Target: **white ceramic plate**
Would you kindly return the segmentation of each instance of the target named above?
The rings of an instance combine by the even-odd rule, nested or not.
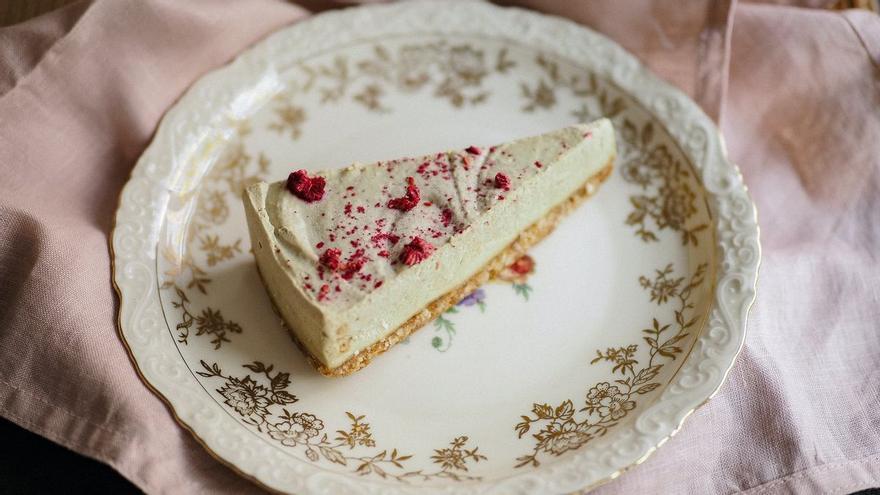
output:
[[[760,252],[755,211],[736,168],[727,161],[717,129],[690,99],[648,73],[631,55],[600,35],[564,20],[484,4],[406,3],[327,13],[277,32],[228,65],[200,79],[166,116],[123,191],[113,235],[114,277],[120,296],[120,331],[144,379],[213,454],[243,474],[274,490],[299,494],[386,493],[559,493],[591,487],[638,463],[678,429],[684,419],[719,388],[744,339],[746,314],[752,301]],[[313,371],[282,328],[261,285],[249,247],[239,195],[243,185],[258,179],[281,180],[294,168],[321,169],[471,145],[487,145],[603,116],[612,118],[619,136],[619,159],[611,180],[501,282],[490,284],[352,377],[327,379]]]

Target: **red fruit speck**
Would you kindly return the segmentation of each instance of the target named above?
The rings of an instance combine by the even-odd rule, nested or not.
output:
[[[409,266],[415,265],[423,261],[429,257],[435,249],[435,247],[420,237],[415,237],[410,243],[405,246],[400,256],[400,261]]]
[[[542,168],[543,166],[543,164],[539,161],[535,161],[534,164],[537,168]]]
[[[481,153],[481,149],[475,146],[470,146],[464,150],[467,152],[473,155],[480,155]]]
[[[365,213],[365,208],[362,206],[358,206],[356,209],[358,213]]]
[[[309,177],[306,170],[297,170],[289,175],[286,186],[289,191],[297,197],[309,203],[321,200],[324,194],[325,184],[325,179],[319,176]]]
[[[330,288],[328,284],[325,284],[320,287],[318,295],[318,301],[323,301],[327,296],[329,292]]]
[[[379,252],[378,251],[378,256],[387,258],[391,255],[390,254],[387,250],[383,250]]]
[[[407,177],[407,182],[406,193],[403,197],[391,199],[386,205],[390,208],[402,211],[409,211],[417,205],[420,199],[420,192],[412,177]]]
[[[378,281],[374,284],[374,288],[378,288],[382,286],[383,285],[383,281],[381,280],[379,281]]]
[[[453,215],[453,213],[451,209],[447,208],[442,211],[441,216],[441,221],[444,227],[448,227],[451,222]]]
[[[505,174],[500,172],[495,175],[494,180],[494,186],[497,188],[502,189],[506,191],[510,189],[510,178]]]
[[[319,249],[323,248],[324,244],[324,242],[319,242],[316,244],[316,248]]]
[[[320,263],[328,268],[332,271],[336,271],[340,265],[340,261],[341,251],[338,249],[330,248],[323,253],[320,258]]]
[[[532,272],[535,264],[534,259],[528,255],[524,255],[509,266],[511,270],[520,275],[526,275]]]
[[[349,280],[367,263],[367,259],[364,255],[364,249],[358,249],[348,260],[342,267],[342,278],[345,280]]]

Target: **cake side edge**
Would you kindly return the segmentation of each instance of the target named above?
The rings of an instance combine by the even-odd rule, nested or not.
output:
[[[251,247],[263,286],[270,298],[274,310],[283,321],[286,328],[290,331],[295,328],[300,335],[296,336],[301,344],[306,346],[311,356],[322,356],[327,337],[325,332],[326,318],[320,309],[286,274],[278,242],[274,237],[274,230],[265,207],[269,184],[261,182],[247,186],[242,196],[251,242]]]

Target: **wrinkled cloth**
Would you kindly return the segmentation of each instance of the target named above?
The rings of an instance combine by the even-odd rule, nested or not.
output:
[[[515,3],[582,22],[621,43],[661,76],[690,95],[719,123],[733,161],[739,165],[758,208],[763,250],[757,301],[751,313],[745,347],[720,393],[688,419],[684,428],[649,459],[594,493],[847,493],[880,484],[880,96],[880,18],[865,12],[833,12],[792,2],[598,0],[588,3],[559,0],[529,0]],[[106,462],[147,493],[249,493],[261,490],[211,457],[173,418],[161,401],[140,381],[116,333],[108,239],[120,189],[163,114],[193,81],[271,32],[328,5],[318,1],[301,2],[302,7],[268,0],[225,1],[120,0],[79,3],[0,32],[0,415],[81,454]],[[818,8],[822,1],[800,2]]]

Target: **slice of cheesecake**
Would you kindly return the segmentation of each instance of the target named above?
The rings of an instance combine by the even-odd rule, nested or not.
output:
[[[246,189],[244,200],[253,251],[264,283],[273,302],[299,344],[322,374],[333,376],[349,375],[442,313],[525,253],[528,249],[552,231],[559,221],[609,176],[616,152],[612,123],[605,119],[491,147],[468,149],[352,166],[310,174],[303,170],[292,172],[286,182],[254,184]]]

